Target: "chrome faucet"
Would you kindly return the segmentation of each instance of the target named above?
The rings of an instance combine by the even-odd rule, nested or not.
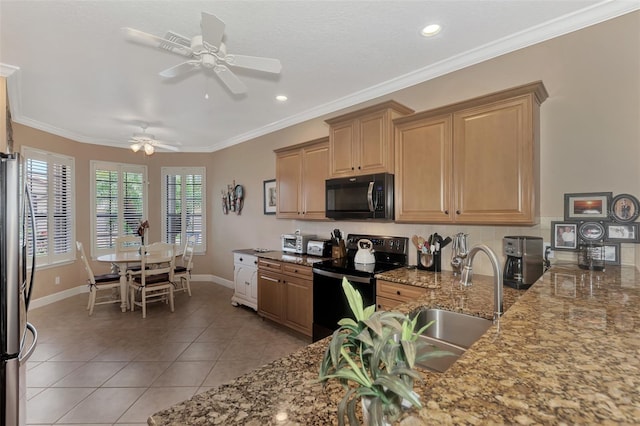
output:
[[[472,283],[472,263],[475,256],[479,251],[484,252],[488,257],[492,265],[494,280],[494,308],[493,319],[494,323],[499,319],[503,312],[503,277],[499,261],[497,258],[495,253],[486,245],[479,245],[472,247],[469,251],[461,273],[460,283],[464,286],[470,286]]]

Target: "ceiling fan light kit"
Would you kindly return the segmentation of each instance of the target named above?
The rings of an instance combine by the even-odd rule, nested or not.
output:
[[[189,39],[172,31],[168,32],[164,38],[129,28],[122,28],[128,40],[168,51],[191,58],[187,61],[162,71],[158,74],[165,78],[174,78],[193,70],[206,69],[212,69],[221,82],[234,94],[242,94],[246,92],[246,86],[227,66],[277,74],[281,73],[282,65],[278,59],[243,55],[227,55],[226,47],[222,40],[224,35],[225,23],[213,15],[202,11],[201,28],[202,34]]]

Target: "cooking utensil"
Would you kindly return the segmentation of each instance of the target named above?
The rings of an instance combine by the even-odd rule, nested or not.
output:
[[[420,244],[419,243],[419,237],[417,235],[413,235],[411,239],[411,240],[416,248],[419,250],[422,248]]]

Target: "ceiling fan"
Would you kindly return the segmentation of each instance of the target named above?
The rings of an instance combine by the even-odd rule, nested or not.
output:
[[[228,67],[234,67],[250,69],[269,73],[280,74],[282,66],[278,59],[243,55],[227,54],[225,45],[222,40],[224,35],[225,23],[213,15],[202,11],[201,28],[203,33],[190,39],[169,30],[164,38],[129,28],[123,28],[126,38],[132,41],[169,51],[190,58],[189,60],[164,70],[159,73],[162,77],[171,78],[179,76],[194,69],[211,69],[229,89],[233,94],[241,94],[246,92],[246,86]]]
[[[131,143],[130,147],[135,153],[142,149],[146,155],[152,155],[155,151],[156,147],[171,151],[177,152],[180,150],[176,147],[156,140],[154,135],[146,133],[147,123],[141,123],[142,133],[134,133],[129,142]]]

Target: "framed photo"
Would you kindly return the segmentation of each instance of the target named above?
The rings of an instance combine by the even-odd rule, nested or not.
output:
[[[604,249],[602,252],[604,255],[604,260],[605,264],[612,265],[620,265],[620,243],[604,243]],[[592,254],[594,260],[601,260],[601,252],[598,250],[594,250]]]
[[[612,192],[603,192],[601,193],[583,193],[565,194],[564,212],[565,220],[581,220],[588,221],[596,219],[608,219]]]
[[[581,239],[585,241],[599,241],[604,239],[605,235],[605,230],[604,225],[600,222],[582,222],[578,229],[578,233]]]
[[[640,206],[638,200],[634,196],[627,194],[620,194],[613,198],[611,205],[611,216],[613,220],[622,223],[633,222],[637,219],[640,212]]]
[[[640,243],[639,228],[637,223],[620,224],[622,223],[609,222],[605,224],[605,241],[608,242]]]
[[[578,242],[578,223],[564,222],[551,222],[551,235],[552,249],[557,250],[576,250]]]
[[[576,298],[576,285],[577,277],[574,275],[555,273],[554,275],[555,295],[561,297]]]
[[[275,178],[270,180],[265,180],[263,183],[263,195],[264,215],[276,215],[277,203],[276,182]]]

